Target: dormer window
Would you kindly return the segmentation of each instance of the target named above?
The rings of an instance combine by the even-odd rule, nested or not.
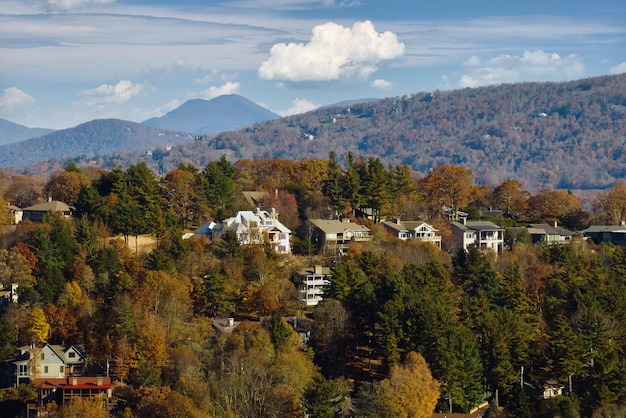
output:
[[[68,355],[69,358],[74,358],[76,357],[76,353],[74,352],[69,352]]]

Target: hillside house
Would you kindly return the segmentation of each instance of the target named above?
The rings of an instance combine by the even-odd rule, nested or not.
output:
[[[23,209],[20,208],[14,205],[9,204],[8,207],[10,213],[11,219],[11,223],[12,225],[16,225],[23,220]]]
[[[556,222],[552,224],[530,224],[528,227],[528,231],[531,237],[532,243],[549,244],[566,244],[571,242],[572,238],[575,234],[574,232],[562,227],[558,226]]]
[[[112,387],[111,378],[107,376],[73,376],[75,377],[55,378],[35,378],[34,385],[38,392],[37,407],[43,407],[53,401],[60,407],[75,398],[92,398],[97,397],[101,399],[103,409],[108,409],[112,395]]]
[[[622,224],[618,225],[593,225],[581,232],[583,236],[597,244],[607,243],[611,243],[615,245],[626,246],[626,225]]]
[[[268,243],[277,254],[291,254],[291,230],[283,225],[278,219],[278,213],[272,208],[271,212],[263,211],[258,208],[253,211],[239,211],[232,217],[226,219],[222,222],[218,223],[214,222],[207,222],[194,231],[195,234],[207,236],[211,241],[221,237],[228,231],[234,232],[237,236],[238,242],[243,245],[254,245]]]
[[[317,265],[313,267],[309,267],[299,270],[294,274],[293,281],[299,291],[302,303],[307,306],[317,306],[323,299],[324,289],[331,284],[329,280],[331,276],[330,268]]]
[[[463,222],[451,222],[450,227],[455,244],[460,248],[467,250],[470,245],[474,245],[480,250],[489,250],[499,252],[503,250],[504,244],[504,229],[490,221],[465,221]]]
[[[23,209],[22,220],[30,220],[34,222],[42,222],[44,218],[48,214],[67,218],[71,218],[73,213],[73,208],[62,202],[52,200],[47,202],[31,206]]]
[[[350,244],[354,242],[365,241],[371,241],[371,230],[367,227],[350,221],[346,218],[341,220],[333,219],[309,219],[306,227],[311,229],[311,243],[324,250],[341,254],[346,253]]]
[[[383,225],[386,231],[395,237],[402,240],[418,240],[424,242],[431,243],[441,248],[441,236],[437,234],[438,230],[428,223],[421,221],[402,221],[396,218],[395,220],[382,222]]]
[[[7,286],[3,286],[0,282],[0,313],[5,312],[8,307],[10,303],[18,303],[18,297],[19,299],[18,291],[18,287],[19,287],[17,283],[13,283]]]
[[[73,345],[66,346],[46,344],[41,346],[37,345],[24,346],[19,348],[19,353],[13,358],[5,361],[4,365],[6,370],[3,377],[4,382],[3,386],[12,386],[16,387],[23,383],[27,384],[33,382],[37,379],[64,378],[82,376],[86,361],[85,353],[79,348]]]

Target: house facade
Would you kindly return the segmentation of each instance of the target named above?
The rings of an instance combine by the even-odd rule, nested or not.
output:
[[[441,236],[437,234],[438,230],[428,223],[421,221],[401,221],[398,219],[391,221],[386,221],[382,223],[386,231],[395,237],[402,240],[410,240],[412,239],[434,244],[441,248]]]
[[[368,227],[349,221],[349,219],[309,219],[308,223],[311,229],[311,242],[319,248],[329,251],[343,254],[347,252],[349,246],[352,242],[367,241],[371,241],[371,231]]]
[[[571,242],[572,238],[575,234],[574,232],[562,227],[558,226],[556,222],[552,224],[530,224],[528,227],[528,231],[531,237],[532,243],[549,244],[566,244]]]
[[[621,224],[619,225],[594,225],[582,231],[581,232],[583,236],[597,244],[606,243],[610,243],[617,245],[626,246],[626,225]]]
[[[62,202],[52,200],[47,202],[31,206],[23,209],[22,218],[24,220],[30,220],[34,222],[42,222],[46,215],[50,214],[67,218],[71,217],[73,213],[73,208]]]
[[[323,299],[324,289],[330,285],[329,279],[331,276],[330,268],[317,265],[313,267],[309,267],[299,270],[294,274],[293,281],[299,292],[302,303],[307,306],[317,306]]]
[[[25,346],[19,348],[19,353],[15,358],[7,360],[5,364],[8,370],[8,385],[16,387],[22,384],[27,384],[33,382],[37,379],[64,378],[71,377],[82,376],[86,360],[85,354],[77,347],[72,345],[65,347],[58,345],[46,344],[42,346],[37,345]]]
[[[106,376],[96,376],[92,377],[84,376],[74,376],[76,377],[56,378],[35,378],[34,385],[38,392],[37,407],[43,407],[53,401],[60,407],[75,398],[98,398],[101,400],[103,409],[107,409],[109,405],[112,394],[112,385],[110,377]]]
[[[273,209],[269,212],[261,210],[258,208],[253,211],[239,211],[232,217],[226,219],[221,223],[211,222],[206,223],[193,232],[200,235],[205,235],[211,240],[215,240],[223,236],[227,231],[231,231],[235,233],[240,244],[245,245],[251,245],[269,243],[273,250],[279,254],[291,254],[291,230],[279,222],[277,212]]]
[[[474,245],[480,250],[489,250],[499,252],[503,250],[504,244],[504,229],[490,221],[466,221],[464,222],[451,222],[450,227],[453,238],[457,246],[466,250],[470,245]]]
[[[17,291],[18,287],[19,287],[17,283],[13,283],[7,286],[0,285],[0,313],[5,312],[8,307],[10,303],[18,303],[19,296]]]

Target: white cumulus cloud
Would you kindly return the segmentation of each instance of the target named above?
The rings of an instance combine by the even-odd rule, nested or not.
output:
[[[471,57],[463,63],[466,73],[460,77],[459,87],[476,87],[485,85],[526,81],[538,81],[572,79],[584,76],[585,68],[583,61],[579,56],[573,54],[563,58],[559,54],[545,52],[541,50],[524,52],[522,56],[512,55],[502,55],[486,60],[476,57]]]
[[[112,4],[116,2],[116,0],[43,0],[42,3],[43,7],[47,10],[56,11],[68,11],[77,9],[81,9],[88,6]]]
[[[231,82],[229,81],[222,85],[217,87],[213,86],[199,93],[200,98],[211,99],[223,95],[236,94],[239,90],[242,85],[238,82]]]
[[[15,87],[10,87],[5,89],[3,94],[0,97],[0,113],[5,114],[10,114],[18,109],[31,104],[35,102],[34,98],[21,90]]]
[[[626,73],[626,62],[622,62],[622,63],[616,66],[611,67],[609,71],[609,74],[619,74]]]
[[[380,89],[389,89],[393,87],[393,83],[383,79],[376,79],[370,83],[371,86]]]
[[[104,84],[91,90],[85,90],[79,93],[77,103],[87,106],[95,106],[107,104],[120,104],[125,103],[134,97],[152,90],[152,88],[146,85],[133,83],[129,80],[120,80],[116,85]]]
[[[330,22],[313,27],[312,36],[308,43],[282,43],[276,44],[271,48],[269,59],[262,63],[258,71],[260,79],[291,82],[348,80],[365,80],[369,75],[377,70],[380,62],[397,58],[404,54],[404,44],[398,41],[395,34],[389,31],[378,33],[370,21],[355,22],[351,28]]]
[[[315,109],[319,107],[319,106],[305,99],[301,98],[295,98],[292,102],[292,106],[285,110],[275,112],[281,116],[287,116],[304,113]]]

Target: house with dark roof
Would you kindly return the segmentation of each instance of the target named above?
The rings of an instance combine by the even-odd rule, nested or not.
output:
[[[300,294],[301,302],[307,306],[317,306],[323,299],[324,289],[328,287],[330,284],[331,271],[329,267],[324,267],[320,265],[316,265],[313,267],[308,267],[298,270],[294,275],[292,279]]]
[[[621,224],[619,225],[593,225],[586,229],[581,231],[583,236],[597,244],[607,243],[611,243],[615,245],[626,246],[626,225]]]
[[[489,250],[499,252],[503,250],[504,244],[504,229],[490,221],[466,221],[462,222],[451,222],[450,227],[454,241],[458,248],[462,248],[467,250],[470,245],[474,245],[480,250]]]
[[[5,372],[3,378],[3,386],[12,386],[16,387],[24,383],[30,383],[37,379],[60,378],[82,376],[86,361],[86,357],[84,352],[78,347],[73,345],[65,346],[48,344],[40,345],[35,344],[28,346],[22,346],[15,357],[4,362],[4,366]]]
[[[571,242],[572,238],[576,233],[574,232],[562,227],[558,226],[556,222],[549,224],[530,224],[528,227],[528,231],[531,237],[532,243],[549,244],[566,244]]]
[[[403,240],[416,240],[434,244],[441,248],[441,236],[437,234],[438,230],[431,225],[423,221],[402,221],[396,218],[392,221],[384,221],[382,224],[387,232],[397,238]]]

